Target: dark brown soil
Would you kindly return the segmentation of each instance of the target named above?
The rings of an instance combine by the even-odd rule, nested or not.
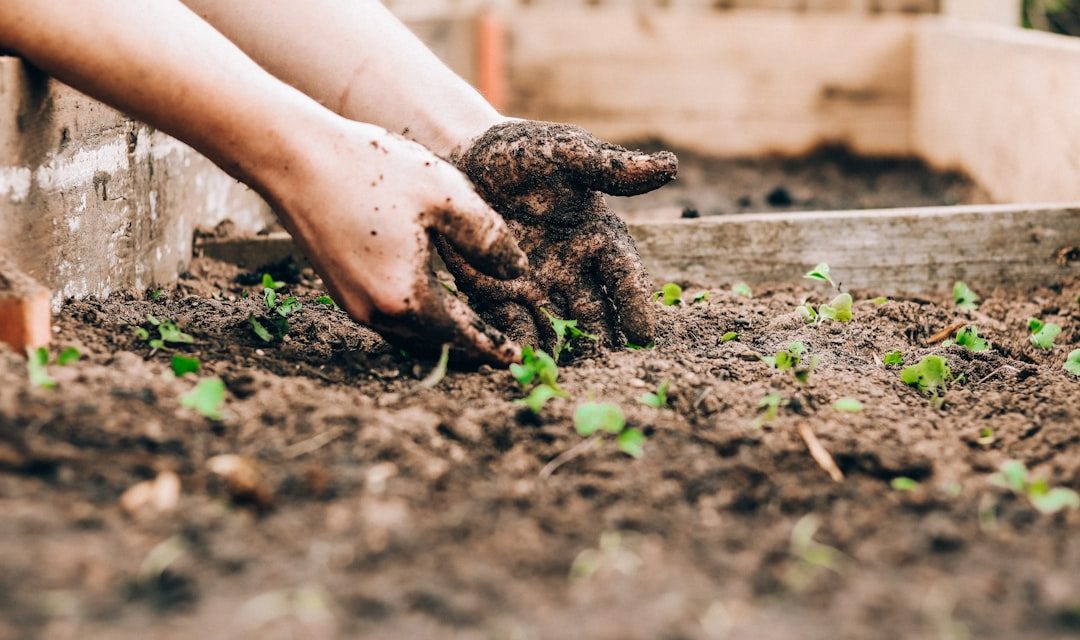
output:
[[[31,388],[21,358],[0,350],[0,637],[100,638],[351,637],[380,638],[1048,638],[1080,633],[1080,510],[1043,516],[1027,502],[987,483],[1004,460],[1019,459],[1052,484],[1080,489],[1080,381],[1061,371],[1066,352],[1080,346],[1080,281],[1032,292],[984,291],[982,308],[967,315],[945,301],[903,297],[883,306],[858,301],[853,323],[805,326],[792,310],[804,294],[827,295],[808,281],[762,291],[751,301],[716,288],[707,303],[661,308],[656,348],[589,356],[561,369],[562,385],[577,398],[615,401],[648,436],[644,459],[632,460],[609,445],[567,463],[544,481],[537,474],[548,461],[582,441],[570,423],[576,401],[554,399],[536,419],[512,402],[522,394],[506,371],[451,372],[434,390],[417,386],[430,367],[402,357],[338,312],[314,303],[319,283],[306,277],[288,286],[305,304],[287,342],[268,347],[254,338],[245,319],[260,305],[255,279],[203,260],[183,283],[152,301],[145,295],[68,303],[57,319],[56,345],[78,344],[85,357],[74,365],[50,367],[57,389]],[[196,383],[172,376],[164,353],[151,356],[130,329],[149,313],[174,319],[196,339],[187,349],[227,384],[226,420],[216,424],[181,406],[178,399]],[[938,411],[877,359],[891,349],[902,349],[907,364],[930,352],[943,354],[962,378]],[[207,467],[208,458],[235,453],[259,465],[267,505],[237,504]],[[128,516],[119,504],[126,489],[171,469],[183,487],[174,511]],[[821,358],[808,390],[757,360],[798,339]],[[816,569],[791,550],[792,530],[809,513],[821,524],[813,539],[844,553],[832,567]],[[995,344],[985,353],[921,345],[927,336],[967,317]],[[811,458],[795,427],[801,421],[812,428],[847,477],[834,484]],[[1035,314],[1065,327],[1052,353],[1026,344],[1025,320]],[[759,399],[772,391],[792,399],[776,420],[760,429],[751,426]],[[634,398],[670,379],[673,409],[647,409]],[[830,406],[841,395],[861,399],[864,413],[841,413]],[[914,491],[896,491],[889,482],[903,475],[919,482]],[[983,427],[993,428],[994,442],[978,443]],[[726,331],[738,331],[737,341],[719,342]]]
[[[869,157],[855,154],[842,147],[823,147],[807,155],[795,157],[714,158],[685,151],[676,151],[679,161],[678,179],[661,190],[631,198],[610,198],[614,210],[631,214],[675,207],[682,210],[685,217],[756,212],[841,210],[991,203],[989,195],[966,175],[953,171],[936,171],[918,158]],[[640,143],[631,147],[649,150],[666,148],[656,143]]]

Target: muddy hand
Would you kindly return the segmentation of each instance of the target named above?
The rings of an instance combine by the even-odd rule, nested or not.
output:
[[[492,127],[453,160],[470,177],[485,200],[503,215],[530,263],[530,273],[512,281],[500,281],[476,271],[447,241],[437,238],[439,249],[460,287],[483,317],[520,343],[552,347],[555,337],[542,308],[560,317],[577,319],[581,327],[600,336],[605,345],[620,347],[627,341],[643,345],[653,340],[656,324],[650,281],[624,222],[609,210],[602,193],[621,196],[636,195],[656,189],[676,177],[677,159],[669,152],[645,154],[602,142],[577,126],[532,121],[510,121]]]
[[[430,270],[430,238],[435,232],[462,254],[471,266],[495,280],[523,275],[529,266],[503,219],[479,197],[462,173],[421,146],[374,126],[341,121],[341,127],[325,138],[317,139],[312,151],[275,203],[291,233],[297,238],[338,304],[357,320],[373,327],[391,342],[417,357],[437,354],[444,342],[454,346],[453,362],[474,361],[505,365],[520,358],[519,347],[480,319],[462,300],[448,293],[436,280]]]

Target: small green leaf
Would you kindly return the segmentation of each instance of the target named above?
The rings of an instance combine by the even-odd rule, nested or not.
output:
[[[526,406],[535,414],[539,414],[544,406],[550,399],[563,396],[559,390],[546,384],[540,384],[533,388],[529,394],[525,397],[514,401],[518,404]]]
[[[558,368],[553,358],[542,350],[535,350],[530,345],[522,348],[522,364],[512,363],[509,368],[510,372],[524,389],[536,379],[543,384],[549,385],[557,389]]]
[[[826,282],[835,287],[836,286],[830,275],[830,269],[828,263],[819,263],[815,268],[805,274],[803,278]]]
[[[810,303],[805,302],[797,307],[796,311],[802,319],[805,324],[812,324],[818,321],[819,317],[818,313]]]
[[[875,305],[880,306],[887,305],[890,301],[888,297],[882,296],[877,296],[869,301]]]
[[[171,369],[176,376],[181,377],[187,373],[198,373],[200,369],[200,362],[198,358],[185,356],[180,354],[173,354],[171,361]]]
[[[271,288],[264,288],[264,303],[266,308],[273,311],[277,306],[277,294],[275,290]]]
[[[148,341],[148,345],[150,346],[152,350],[160,350],[165,348],[165,344],[164,341],[160,339],[153,339]]]
[[[249,322],[255,335],[263,341],[268,343],[274,340],[273,336],[253,314],[249,318]]]
[[[1023,493],[1027,485],[1027,478],[1028,472],[1025,465],[1021,462],[1017,460],[1008,460],[1002,464],[998,472],[990,476],[989,481],[993,485],[1008,489],[1016,493]]]
[[[979,435],[977,439],[978,444],[986,446],[992,444],[996,439],[995,434],[993,429],[989,427],[984,427],[979,430]]]
[[[275,290],[279,289],[285,286],[285,282],[274,280],[272,276],[265,272],[262,276],[262,285],[264,289],[268,289]]]
[[[56,362],[58,365],[65,366],[76,362],[82,357],[80,352],[75,346],[67,346],[57,355]]]
[[[956,332],[954,341],[956,345],[963,347],[972,352],[980,352],[989,349],[989,342],[978,336],[978,331],[976,326],[964,326]]]
[[[638,345],[631,342],[627,342],[625,347],[629,350],[647,350],[655,348],[655,342],[650,342],[645,345]]]
[[[301,302],[293,296],[289,296],[282,300],[281,301],[275,310],[280,317],[285,318],[301,310],[302,306]]]
[[[225,398],[225,386],[221,378],[213,377],[200,380],[193,389],[181,397],[181,404],[196,411],[205,417],[212,420],[221,420],[223,416],[221,408]]]
[[[192,336],[181,331],[176,323],[171,320],[161,320],[158,326],[158,330],[162,341],[168,343],[175,343],[192,344],[194,340]]]
[[[890,484],[893,489],[899,491],[912,491],[918,488],[919,485],[917,481],[909,477],[899,476],[900,477],[895,477],[891,480]]]
[[[883,362],[886,367],[899,366],[903,364],[903,356],[902,352],[898,350],[894,350],[885,354],[883,357]]]
[[[745,282],[740,282],[733,285],[731,291],[735,294],[747,298],[752,298],[753,294],[752,289]]]
[[[851,295],[847,293],[841,293],[834,298],[830,304],[822,304],[819,308],[819,312],[822,317],[842,323],[846,323],[852,320],[853,316],[852,305],[853,307],[853,299]]]
[[[156,301],[161,298],[164,293],[162,289],[157,289],[149,292],[149,299],[152,301]]]
[[[1064,364],[1063,369],[1068,373],[1080,377],[1080,349],[1076,349],[1069,353]]]
[[[133,327],[133,331],[137,339],[144,340],[144,341],[149,340],[149,334],[148,330],[144,328],[139,326]]]
[[[1044,327],[1045,323],[1040,319],[1034,317],[1030,317],[1027,324],[1029,332],[1032,333],[1036,333]]]
[[[669,282],[663,285],[660,291],[654,292],[653,297],[653,301],[660,300],[666,306],[672,306],[682,304],[682,289],[677,283]]]
[[[1061,332],[1061,327],[1053,323],[1040,323],[1040,325],[1029,338],[1032,345],[1040,349],[1049,350],[1053,349],[1055,339]]]
[[[617,446],[620,451],[636,459],[640,459],[644,455],[643,445],[645,441],[645,436],[640,430],[633,428],[629,428],[621,431],[617,437]]]
[[[49,360],[49,353],[46,347],[40,347],[36,349],[28,347],[26,351],[27,357],[27,370],[30,383],[35,386],[43,388],[51,389],[56,387],[56,383],[49,375],[47,371],[47,367]]]
[[[738,332],[730,331],[723,334],[720,339],[722,343],[724,343],[738,339]]]
[[[548,318],[556,335],[556,343],[553,352],[556,357],[564,350],[570,350],[573,340],[582,339],[586,339],[594,341],[598,341],[598,336],[586,332],[578,328],[576,319],[568,320],[560,319],[549,312],[545,309],[540,309]]]
[[[574,413],[574,424],[577,431],[582,437],[587,437],[599,430],[603,430],[613,434],[621,433],[625,425],[625,419],[621,410],[618,406],[612,403],[605,403],[587,402],[579,405]]]
[[[696,294],[695,294],[692,300],[691,304],[698,303],[698,302],[707,301],[709,298],[709,291],[702,291]]]
[[[917,364],[904,368],[901,372],[901,380],[906,384],[917,387],[924,395],[935,396],[944,393],[947,382],[951,379],[951,371],[947,363],[942,357],[935,355],[926,355]]]
[[[833,404],[834,408],[839,411],[851,413],[860,413],[863,409],[863,405],[859,400],[849,397],[844,397],[836,400]]]
[[[151,314],[147,314],[146,317],[147,320],[151,325],[158,326],[161,322],[157,317]]]
[[[334,300],[328,295],[323,294],[315,298],[316,303],[329,307],[336,310],[340,308]]]
[[[955,281],[953,289],[953,296],[954,302],[958,308],[965,310],[973,310],[977,308],[980,297],[962,281]]]
[[[783,402],[783,398],[779,394],[773,393],[765,396],[758,402],[757,407],[761,412],[757,418],[753,421],[752,426],[755,428],[760,428],[765,424],[772,421],[777,417],[779,408]]]
[[[1032,505],[1040,512],[1046,514],[1051,514],[1056,513],[1065,509],[1080,509],[1080,494],[1070,489],[1061,487],[1055,487],[1044,492],[1040,492],[1035,494],[1029,494],[1029,499]]]
[[[646,393],[638,397],[638,401],[642,404],[656,409],[669,408],[667,393],[668,391],[670,382],[665,379],[659,386],[655,393]]]

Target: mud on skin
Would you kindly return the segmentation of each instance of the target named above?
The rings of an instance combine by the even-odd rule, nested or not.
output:
[[[1080,280],[1033,291],[978,291],[985,302],[967,317],[945,299],[899,298],[881,308],[865,301],[877,292],[858,292],[853,323],[805,326],[792,310],[808,292],[820,303],[827,293],[811,284],[757,290],[752,301],[715,286],[708,301],[680,307],[659,307],[655,350],[598,352],[561,368],[560,384],[577,399],[614,400],[648,436],[644,458],[635,462],[608,445],[565,465],[544,482],[537,475],[547,462],[582,441],[571,426],[576,401],[553,399],[536,419],[513,403],[523,392],[505,370],[451,371],[436,389],[417,388],[432,365],[409,360],[337,311],[313,302],[324,288],[309,272],[273,274],[305,303],[286,341],[269,345],[253,337],[246,317],[259,309],[259,275],[198,259],[191,276],[153,301],[143,294],[67,304],[56,318],[55,350],[73,343],[84,353],[78,364],[48,369],[60,386],[54,392],[30,387],[20,356],[0,351],[0,637],[38,637],[66,630],[78,638],[302,637],[427,638],[717,638],[937,638],[964,625],[973,638],[1074,638],[1080,623],[1080,511],[1042,516],[1023,498],[989,486],[987,478],[1006,459],[1019,459],[1051,484],[1080,489],[1080,382],[1060,370],[1065,353],[1080,346]],[[174,319],[196,339],[186,350],[227,385],[226,421],[213,424],[180,406],[178,398],[195,384],[169,374],[167,353],[151,356],[129,329],[148,314]],[[759,431],[749,427],[765,394],[793,395],[791,378],[758,361],[794,340],[802,341],[822,361],[799,405]],[[929,352],[941,353],[966,381],[952,389],[942,412],[874,360],[894,348],[910,363]],[[259,464],[273,493],[273,508],[264,515],[234,503],[206,467],[208,458],[238,454]],[[790,551],[792,529],[806,513],[820,519],[815,541],[837,548],[852,560],[842,574],[820,569],[797,589],[803,565]],[[177,472],[182,488],[175,511],[129,519],[117,504],[124,490],[165,470]],[[974,321],[995,346],[985,353],[921,345],[926,338],[962,316]],[[794,427],[800,419],[811,427],[848,477],[837,485],[811,460]],[[1056,322],[1064,328],[1053,353],[1031,347],[1024,328],[1029,315]],[[184,550],[153,580],[139,567],[168,539]],[[641,407],[634,399],[670,379],[672,410]],[[830,406],[841,395],[862,400],[862,414],[839,413]],[[915,491],[893,491],[890,480],[903,475],[919,482]],[[984,426],[995,432],[992,444],[978,443]],[[738,331],[737,341],[719,342],[726,331]],[[263,618],[268,601],[279,617]]]
[[[581,327],[600,336],[602,346],[621,347],[628,341],[644,345],[653,339],[656,315],[650,301],[651,285],[625,223],[609,210],[602,193],[631,196],[657,189],[675,178],[678,160],[669,152],[645,154],[602,142],[577,126],[531,121],[514,121],[492,127],[453,161],[469,176],[486,202],[503,215],[529,260],[531,272],[508,283],[483,275],[466,263],[446,242],[437,240],[441,254],[458,284],[480,315],[520,344],[551,347],[556,339],[542,308],[560,317],[578,319]]]

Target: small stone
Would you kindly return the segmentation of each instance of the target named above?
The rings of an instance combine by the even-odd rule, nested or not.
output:
[[[226,489],[234,502],[241,504],[251,504],[261,510],[268,508],[273,502],[273,493],[256,464],[249,459],[238,455],[228,454],[213,457],[207,461],[207,467],[209,471],[222,478],[225,482]]]

